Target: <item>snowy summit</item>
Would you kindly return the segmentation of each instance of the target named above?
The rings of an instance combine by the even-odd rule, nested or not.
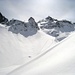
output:
[[[64,20],[58,20],[53,18],[49,16],[44,19],[40,20],[37,23],[33,17],[30,17],[27,22],[15,19],[12,19],[10,20],[7,18],[1,13],[0,14],[0,75],[75,75],[75,45],[75,40],[74,42],[75,36],[75,23],[70,22],[72,21]]]

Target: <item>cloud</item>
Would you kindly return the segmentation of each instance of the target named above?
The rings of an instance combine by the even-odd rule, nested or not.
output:
[[[8,19],[14,18],[22,20],[26,20],[31,16],[35,18],[37,19],[35,20],[37,20],[47,17],[49,15],[55,18],[59,19],[63,19],[64,18],[69,20],[73,20],[74,21],[75,20],[74,15],[75,17],[74,11],[75,13],[75,0],[39,0],[41,1],[37,0],[0,0],[0,11],[6,16],[10,18]]]

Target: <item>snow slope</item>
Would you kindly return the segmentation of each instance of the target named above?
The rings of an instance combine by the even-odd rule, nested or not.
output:
[[[16,69],[8,74],[6,75],[75,75],[75,32],[73,33],[67,38],[58,44],[54,47],[52,48],[46,53],[42,56],[35,59],[35,61],[33,61],[27,65],[23,65],[20,67]]]
[[[28,20],[28,22],[25,22],[18,20],[13,19],[9,21],[9,20],[0,14],[1,17],[0,22],[1,23],[0,26],[0,75],[51,75],[64,75],[69,74],[71,75],[72,73],[75,74],[74,71],[74,66],[73,68],[75,62],[74,61],[74,52],[75,46],[74,48],[75,40],[74,42],[75,34],[74,32],[73,34],[74,28],[75,30],[74,24],[69,21],[65,20],[59,21],[50,17],[48,17],[44,20],[40,21],[39,23],[35,22],[35,19],[31,17]],[[73,33],[69,38],[69,40],[67,37],[67,40],[63,40],[62,42],[56,43],[56,41],[60,41],[66,37],[72,33]],[[40,24],[39,26],[37,25]],[[40,25],[40,29],[39,27]],[[53,36],[55,37],[52,37]]]
[[[34,58],[38,55],[42,53],[42,52],[47,50],[49,48],[55,43],[54,40],[55,38],[52,37],[48,35],[41,31],[42,30],[37,31],[37,33],[31,36],[26,37],[20,34],[21,33],[16,34],[10,31],[9,32],[7,27],[2,27],[4,26],[0,25],[0,75],[4,75],[5,74],[4,71],[7,72],[5,71],[9,69],[10,72],[10,68],[11,66],[13,70],[13,66],[18,66],[24,64],[28,62]]]

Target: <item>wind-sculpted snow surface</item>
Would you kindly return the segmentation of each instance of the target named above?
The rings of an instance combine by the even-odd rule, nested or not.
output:
[[[74,42],[75,38],[75,32],[73,33],[66,39],[62,41],[56,46],[50,49],[50,51],[49,51],[45,54],[39,58],[32,62],[27,65],[22,65],[22,66],[7,74],[8,75],[75,75],[75,40]]]

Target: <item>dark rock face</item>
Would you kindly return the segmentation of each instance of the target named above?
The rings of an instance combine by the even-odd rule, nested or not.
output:
[[[4,15],[3,17],[2,13],[0,13],[0,23],[5,25],[8,26],[9,26],[8,32],[9,31],[10,31],[16,34],[19,34],[17,33],[21,34],[26,37],[31,36],[37,33],[38,29],[39,31],[38,23],[36,23],[34,18],[32,17],[31,16],[28,20],[28,22],[24,22],[19,20],[13,19],[12,19],[8,21],[8,20]]]
[[[10,31],[17,34],[19,33],[26,37],[31,36],[35,34],[36,34],[39,29],[38,25],[32,17],[31,16],[28,20],[28,22],[24,22],[19,20],[13,19],[8,22],[8,24],[10,27],[9,26],[9,31]]]
[[[63,39],[68,36],[70,32],[75,31],[75,23],[70,22],[72,21],[64,20],[58,20],[53,18],[49,16],[44,19],[41,20],[37,22],[35,20],[33,17],[30,17],[28,20],[28,22],[24,22],[19,20],[13,19],[9,21],[8,20],[5,16],[2,15],[2,13],[0,13],[0,23],[6,25],[10,27],[8,27],[9,29],[8,30],[14,33],[18,34],[19,33],[26,37],[31,36],[37,33],[38,30],[40,29],[46,33],[56,38],[58,39],[56,40],[60,40],[59,41]]]
[[[65,38],[70,34],[68,33],[75,31],[75,23],[70,22],[72,21],[64,20],[58,20],[53,18],[49,16],[48,17],[44,19],[39,21],[38,23],[41,29],[46,33],[56,38],[58,38],[56,39],[60,41]]]
[[[53,18],[49,16],[48,17],[38,22],[39,25],[40,23],[40,28],[41,28],[45,29],[43,28],[48,29],[58,28],[67,27],[65,26],[70,27],[74,27],[73,23],[70,22],[72,21],[64,20],[58,20]]]
[[[4,17],[1,13],[0,11],[0,23],[3,24],[7,24],[8,20],[8,19]]]
[[[34,28],[37,28],[39,30],[38,24],[36,23],[34,18],[30,17],[28,20],[29,24]]]
[[[50,16],[46,17],[46,20],[53,22],[55,20],[51,17]]]

